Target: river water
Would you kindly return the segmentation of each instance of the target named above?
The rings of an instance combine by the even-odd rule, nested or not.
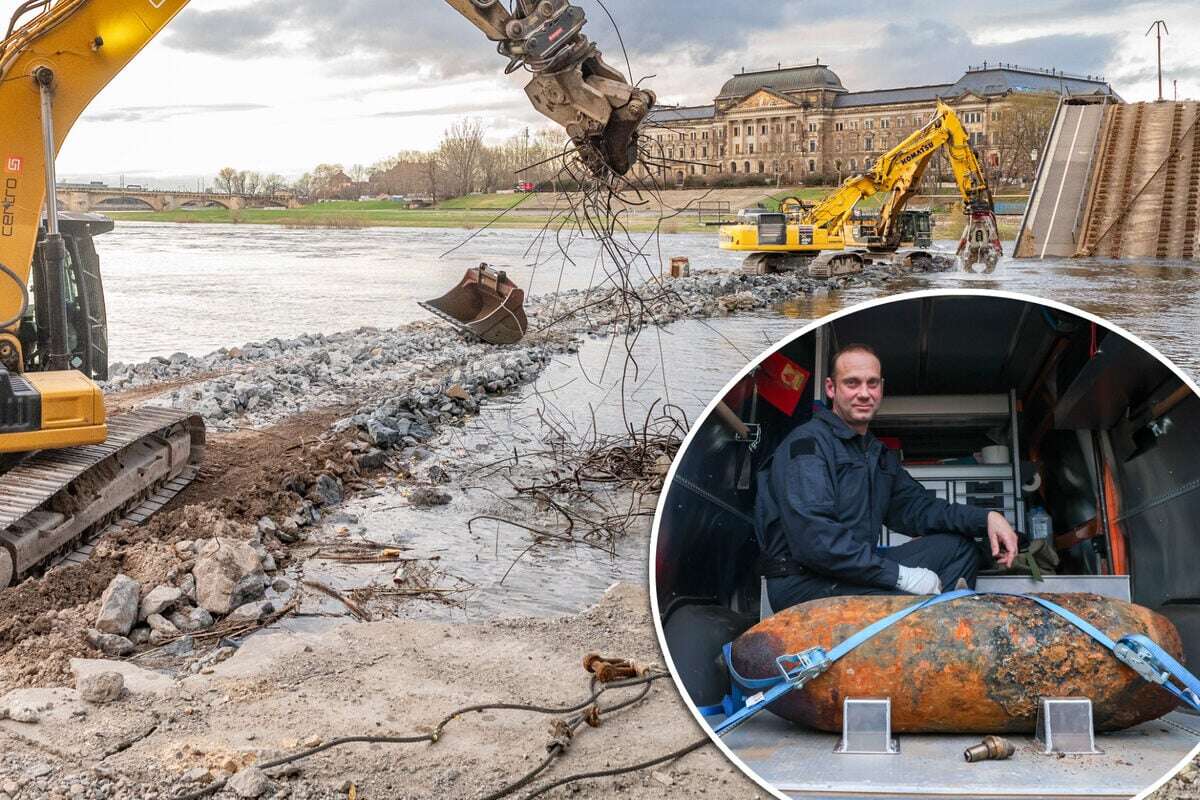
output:
[[[505,270],[531,294],[585,286],[604,277],[595,241],[542,237],[528,230],[500,229],[469,231],[458,229],[371,228],[354,230],[298,229],[273,226],[140,223],[121,221],[113,232],[97,239],[105,278],[112,361],[138,361],[179,351],[200,354],[250,341],[317,331],[330,332],[368,325],[386,327],[428,317],[415,301],[437,296],[457,282],[467,268],[484,260]],[[745,342],[785,332],[807,321],[884,293],[931,288],[1005,289],[1056,300],[1096,313],[1142,337],[1194,375],[1200,370],[1200,356],[1194,347],[1200,312],[1200,264],[1079,260],[1018,261],[1005,258],[992,275],[952,273],[913,276],[880,288],[864,288],[798,300],[772,315],[716,322],[722,333],[748,326]],[[738,269],[741,257],[715,248],[715,234],[636,235],[634,239],[650,256],[633,264],[638,277],[658,269],[658,257],[688,256],[693,268]],[[694,354],[735,368],[745,362],[737,352],[667,330],[669,361],[695,364]]]

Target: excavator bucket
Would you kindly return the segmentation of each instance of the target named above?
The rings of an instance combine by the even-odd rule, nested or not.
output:
[[[528,323],[523,307],[524,292],[509,279],[504,271],[498,271],[483,263],[479,267],[468,269],[462,280],[446,294],[428,301],[420,301],[421,306],[448,322],[467,335],[495,345],[511,344],[520,340],[527,331]]]
[[[963,269],[969,272],[976,272],[975,265],[980,264],[984,273],[992,273],[1003,253],[998,231],[998,227],[994,212],[988,203],[988,207],[973,207],[968,212],[968,222],[958,245],[957,254],[962,261]]]

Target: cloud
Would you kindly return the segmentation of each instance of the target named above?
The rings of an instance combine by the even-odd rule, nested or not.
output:
[[[460,115],[478,116],[487,112],[498,111],[503,111],[509,114],[518,113],[527,106],[520,100],[510,100],[486,102],[474,102],[468,101],[427,108],[404,109],[392,111],[381,111],[366,115],[375,118],[397,118]]]
[[[174,118],[216,113],[228,113],[269,109],[268,105],[249,103],[231,103],[225,104],[157,106],[128,106],[87,113],[83,119],[92,122],[144,123],[161,121]]]
[[[850,91],[950,82],[957,80],[968,66],[1002,62],[1030,67],[1047,68],[1052,67],[1079,74],[1102,74],[1119,49],[1122,38],[1117,34],[1065,34],[1034,37],[997,44],[976,44],[962,27],[933,20],[916,20],[911,22],[886,24],[874,39],[878,43],[865,48],[847,60],[845,65],[832,64]],[[886,69],[878,69],[878,65],[886,65]]]
[[[206,11],[195,9],[186,9],[171,25],[164,34],[164,39],[169,46],[184,51],[227,56],[270,55],[272,48],[264,47],[264,41],[278,31],[281,20],[277,14],[255,13],[248,10],[229,9]]]

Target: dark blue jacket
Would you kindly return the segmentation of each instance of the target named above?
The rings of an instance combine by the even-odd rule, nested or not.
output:
[[[811,420],[789,433],[758,474],[755,516],[757,540],[766,559],[789,559],[816,573],[847,582],[893,590],[898,582],[898,563],[874,552],[883,526],[910,536],[949,532],[971,535],[987,533],[987,509],[947,502],[933,496],[901,467],[898,456],[869,432],[861,436],[824,406],[817,408]]]

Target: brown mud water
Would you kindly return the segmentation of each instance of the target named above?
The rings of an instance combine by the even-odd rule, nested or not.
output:
[[[779,716],[829,733],[841,731],[843,700],[847,697],[891,697],[892,731],[918,733],[1033,733],[1039,696],[1091,698],[1096,731],[1116,731],[1162,716],[1176,707],[1175,699],[1160,687],[1146,682],[1097,642],[1059,616],[1024,598],[982,594],[923,609],[890,626],[834,663],[828,671],[773,703],[768,709]],[[905,596],[827,598],[794,606],[756,625],[732,644],[733,667],[745,678],[778,677],[776,657],[820,646],[828,651],[866,626],[919,600]],[[1176,629],[1167,619],[1143,607],[1085,592],[1048,597],[1115,639],[1128,634],[1142,633],[1179,659],[1182,647]]]

